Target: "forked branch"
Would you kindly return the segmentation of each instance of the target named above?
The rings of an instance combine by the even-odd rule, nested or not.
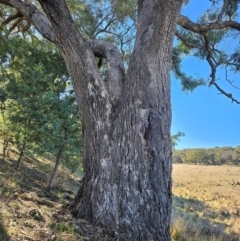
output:
[[[124,67],[122,58],[116,46],[114,46],[111,42],[100,40],[88,40],[88,42],[92,49],[94,54],[96,57],[105,58],[107,62],[107,84],[110,96],[115,104],[117,100],[118,100],[121,95],[123,87],[123,84],[125,77]]]

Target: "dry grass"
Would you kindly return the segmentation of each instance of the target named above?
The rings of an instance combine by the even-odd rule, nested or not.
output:
[[[31,158],[24,158],[21,170],[16,170],[16,161],[18,153],[16,151],[12,151],[7,161],[2,165],[0,165],[0,241],[59,241],[64,240],[71,241],[75,240],[84,241],[88,240],[95,241],[107,241],[114,240],[101,229],[90,225],[83,220],[74,220],[71,215],[67,207],[68,201],[62,197],[64,193],[68,193],[72,195],[77,191],[79,184],[75,177],[68,172],[69,171],[61,167],[57,177],[54,190],[50,193],[46,191],[49,178],[53,167],[53,163],[39,159]],[[211,166],[179,165],[175,164],[173,170],[173,195],[172,236],[172,241],[240,241],[240,167],[219,166],[215,167]]]
[[[69,201],[64,198],[63,194],[67,193],[73,197],[75,192],[79,187],[79,181],[67,170],[60,167],[55,183],[55,187],[52,192],[47,192],[48,181],[54,165],[50,161],[32,158],[24,158],[22,165],[20,170],[16,170],[17,162],[16,162],[18,155],[17,151],[12,150],[8,159],[3,165],[0,165],[0,241],[62,241],[89,240],[87,236],[79,232],[79,228],[73,219],[68,208]]]
[[[83,220],[74,220],[69,209],[69,204],[72,200],[67,200],[64,196],[73,197],[79,188],[79,177],[73,176],[67,168],[60,167],[55,180],[55,185],[51,193],[47,191],[48,182],[55,163],[45,159],[24,157],[20,170],[16,169],[17,164],[18,152],[12,148],[6,161],[2,164],[0,155],[0,241],[91,241],[112,241],[111,235],[107,234],[104,229],[90,225],[89,223]],[[0,151],[2,149],[0,141]]]
[[[240,241],[240,167],[226,166],[211,166],[191,165],[175,164],[173,167],[173,203],[172,226],[172,239],[178,241],[186,240],[197,241],[205,240],[218,241]]]

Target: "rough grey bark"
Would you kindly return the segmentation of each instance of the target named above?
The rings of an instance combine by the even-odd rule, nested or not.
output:
[[[171,152],[170,129],[171,118],[170,103],[170,86],[169,73],[171,65],[171,53],[176,21],[181,4],[177,1],[139,1],[139,10],[138,31],[134,51],[129,65],[129,69],[122,83],[120,78],[115,87],[117,94],[109,90],[101,79],[91,50],[76,30],[71,20],[65,22],[60,26],[54,26],[67,13],[55,10],[60,6],[42,4],[48,15],[54,16],[52,23],[55,33],[57,44],[61,49],[74,83],[75,90],[81,109],[84,134],[84,166],[85,174],[82,186],[78,192],[73,210],[76,216],[102,225],[110,230],[114,230],[114,236],[119,239],[132,240],[170,240],[171,188]],[[119,101],[112,102],[113,97]]]
[[[76,197],[73,207],[73,212],[76,217],[84,218],[94,223],[104,226],[113,235],[116,240],[153,240],[170,241],[171,192],[171,147],[170,130],[171,120],[170,81],[169,74],[171,66],[172,46],[176,23],[178,18],[182,0],[138,0],[138,20],[136,41],[127,73],[124,72],[122,61],[116,48],[105,42],[90,41],[86,42],[82,37],[71,18],[64,0],[39,0],[51,24],[35,11],[34,16],[44,20],[47,28],[38,28],[40,32],[57,45],[62,53],[72,80],[82,119],[84,143],[84,168],[85,174],[82,185]],[[94,55],[106,58],[108,66],[108,82],[102,81],[95,59]],[[18,5],[19,0],[0,0],[17,6],[19,10],[23,15],[27,12],[25,8]],[[28,19],[34,24],[31,14]]]

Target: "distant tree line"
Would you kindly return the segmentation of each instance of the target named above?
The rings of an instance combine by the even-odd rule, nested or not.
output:
[[[196,148],[192,149],[192,148],[180,150],[173,150],[173,163],[178,163],[195,164],[216,165],[240,165],[240,145],[235,148],[226,146],[226,147],[204,148]]]

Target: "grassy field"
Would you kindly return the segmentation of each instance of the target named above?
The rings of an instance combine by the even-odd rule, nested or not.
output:
[[[172,236],[173,240],[194,240],[198,241],[205,240],[228,241],[233,240],[240,241],[240,167],[226,166],[209,166],[193,165],[175,164],[173,167],[173,202],[172,225]]]
[[[69,200],[63,197],[67,194],[73,197],[79,186],[78,178],[74,176],[67,170],[61,167],[56,178],[55,187],[51,193],[46,190],[49,178],[54,164],[47,160],[32,158],[24,158],[21,169],[16,171],[16,161],[19,154],[15,151],[11,151],[8,160],[2,165],[0,165],[0,241],[73,241],[77,240],[82,241],[88,240],[93,241],[108,241],[113,240],[102,230],[92,226],[82,220],[74,220],[72,217],[68,208]],[[172,241],[240,241],[240,167],[222,166],[206,166],[184,165],[173,165],[173,194],[172,237]]]

